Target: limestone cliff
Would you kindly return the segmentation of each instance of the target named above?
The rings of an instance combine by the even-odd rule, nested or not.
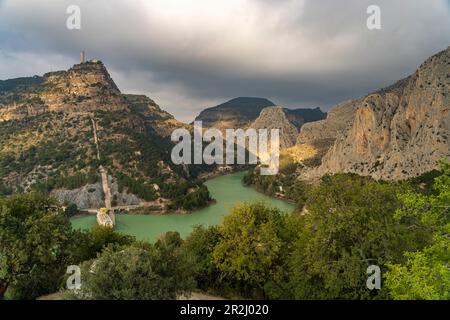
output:
[[[297,145],[309,145],[315,147],[323,146],[327,149],[332,146],[337,137],[347,131],[353,123],[355,113],[360,100],[350,100],[345,102],[341,103],[330,109],[325,119],[323,120],[313,122],[304,124],[301,129],[297,141]]]
[[[426,60],[415,73],[391,86],[368,95],[356,103],[356,110],[348,130],[343,130],[324,157],[320,167],[309,172],[307,176],[319,176],[326,173],[345,172],[352,172],[364,175],[369,175],[377,179],[398,180],[419,175],[437,168],[439,159],[450,157],[450,95],[449,91],[450,83],[450,48]],[[300,141],[307,139],[307,129],[303,128]],[[320,136],[316,131],[312,136]]]
[[[256,129],[269,129],[269,131],[272,129],[279,129],[280,147],[283,148],[287,148],[292,147],[295,143],[297,138],[298,132],[297,128],[293,124],[288,118],[288,116],[285,111],[282,107],[267,107],[262,110],[260,115],[250,126],[251,128]]]

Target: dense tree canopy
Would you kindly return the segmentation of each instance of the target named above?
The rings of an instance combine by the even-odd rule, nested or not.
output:
[[[394,299],[443,299],[450,300],[450,174],[450,163],[442,163],[442,174],[435,179],[432,193],[427,194],[413,193],[407,193],[400,196],[405,205],[397,211],[396,216],[397,220],[406,220],[415,228],[431,234],[433,238],[432,244],[420,251],[410,252],[405,252],[406,262],[399,264],[390,264],[386,282],[391,294]]]
[[[366,299],[378,297],[387,297],[386,291],[376,292],[369,291],[366,286],[367,275],[366,271],[369,265],[377,265],[384,271],[385,264],[389,261],[400,261],[403,251],[420,246],[420,241],[410,234],[405,226],[394,220],[393,212],[401,205],[395,194],[401,189],[396,185],[377,182],[371,179],[344,174],[339,175],[324,177],[321,183],[310,192],[305,208],[305,214],[300,217],[301,221],[299,237],[289,263],[291,295],[295,298],[304,299]]]
[[[85,262],[82,266],[82,287],[77,297],[87,299],[122,299],[133,300],[176,299],[178,295],[187,294],[194,288],[195,283],[193,279],[189,261],[180,250],[181,240],[172,234],[169,239],[160,240],[154,245],[119,247],[108,246],[97,259]]]
[[[43,293],[56,290],[62,277],[62,273],[70,257],[71,237],[71,226],[62,209],[54,200],[41,195],[32,193],[32,194],[17,195],[0,199],[0,282],[9,287],[8,292],[11,297],[22,299],[34,298]]]
[[[73,242],[71,258],[71,263],[77,264],[90,259],[96,258],[97,254],[102,252],[103,249],[110,245],[125,246],[133,244],[135,241],[134,237],[119,233],[110,228],[96,225],[89,231],[74,230],[72,236]]]
[[[183,245],[183,248],[188,256],[194,258],[195,267],[194,269],[195,273],[195,279],[199,288],[203,290],[211,290],[220,289],[222,281],[221,273],[213,263],[213,252],[215,247],[219,242],[221,238],[218,226],[212,226],[208,227],[200,226],[196,226],[193,231],[186,240]]]
[[[252,204],[242,204],[237,206],[231,210],[231,214],[225,217],[223,224],[219,228],[219,232],[221,239],[219,243],[215,246],[213,254],[213,260],[219,270],[230,275],[237,280],[245,283],[257,289],[262,289],[265,283],[274,277],[276,273],[284,242],[282,235],[285,219],[285,215],[276,209],[268,207],[261,203],[256,203]]]

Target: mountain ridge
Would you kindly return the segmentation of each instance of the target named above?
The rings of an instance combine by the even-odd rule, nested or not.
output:
[[[355,100],[346,109],[351,116],[347,124],[338,131],[328,130],[322,131],[322,135],[335,136],[325,149],[318,167],[305,171],[302,176],[307,179],[318,177],[328,173],[349,172],[384,180],[400,180],[416,176],[438,168],[438,160],[450,157],[450,93],[450,47],[432,56],[420,65],[415,73],[386,87]],[[303,127],[298,139],[299,144],[315,144],[311,136],[311,132],[319,132],[331,124],[328,117],[322,123],[316,122]],[[330,110],[329,116],[339,109],[339,105]]]
[[[263,110],[268,107],[274,107],[278,105],[269,100],[264,98],[250,97],[238,97],[213,107],[204,109],[195,119],[195,121],[202,121],[204,127],[213,127],[220,130],[229,129],[247,128],[258,118]],[[319,120],[324,118],[325,114],[319,108],[309,109],[290,109],[284,108],[285,112],[292,123],[299,128],[306,122]]]

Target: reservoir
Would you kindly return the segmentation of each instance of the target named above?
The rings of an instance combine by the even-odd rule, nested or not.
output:
[[[116,215],[116,231],[134,236],[139,240],[155,241],[160,234],[170,231],[178,231],[183,238],[189,235],[195,225],[216,225],[221,223],[232,207],[239,203],[255,201],[262,201],[269,205],[290,213],[295,209],[294,205],[284,201],[269,197],[249,187],[242,185],[241,181],[246,172],[240,172],[214,178],[205,182],[210,192],[212,197],[217,202],[210,206],[193,212],[189,214],[144,215],[134,214],[120,214]],[[94,215],[71,219],[73,228],[78,229],[89,229],[96,225],[96,217]]]

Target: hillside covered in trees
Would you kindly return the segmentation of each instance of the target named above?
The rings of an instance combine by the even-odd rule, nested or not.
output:
[[[100,61],[91,61],[75,65],[67,71],[52,72],[39,77],[11,79],[0,82],[0,187],[0,194],[6,195],[17,193],[35,191],[51,194],[62,203],[72,203],[83,209],[103,207],[104,192],[100,181],[99,166],[108,171],[108,179],[115,205],[138,205],[143,202],[150,202],[160,198],[167,205],[166,209],[177,209],[190,210],[195,207],[204,205],[211,199],[197,177],[199,173],[212,169],[207,166],[175,166],[170,159],[170,152],[174,144],[170,140],[170,133],[176,128],[189,127],[177,121],[146,96],[121,94],[105,67]]]

